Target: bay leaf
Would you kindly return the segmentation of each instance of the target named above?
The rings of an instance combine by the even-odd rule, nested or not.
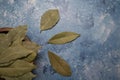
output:
[[[48,56],[51,64],[54,70],[60,74],[64,76],[71,76],[72,74],[71,69],[68,63],[57,55],[50,51],[48,51]]]
[[[22,45],[26,48],[33,51],[34,52],[27,57],[22,60],[25,60],[29,62],[33,61],[36,57],[37,55],[38,50],[42,47],[33,42],[27,41],[23,41],[23,44]]]
[[[1,62],[0,67],[5,67],[9,66],[13,63],[15,62],[13,61],[8,61],[10,62],[2,63]]]
[[[5,34],[7,35],[3,38],[4,37],[0,37],[1,41],[0,39],[0,53],[2,53],[2,51],[3,51],[9,47],[9,45],[10,45],[17,39],[20,41],[22,41],[26,34],[27,30],[27,26],[25,25],[21,26],[19,26],[12,29],[7,33],[9,34]]]
[[[10,43],[9,44],[9,40],[6,38],[6,34],[3,38],[3,36],[0,36],[0,54],[6,49],[8,48]]]
[[[30,73],[27,73],[23,75],[18,77],[14,77],[2,76],[0,76],[6,80],[32,80],[35,76],[33,73],[29,72]]]
[[[62,32],[60,33],[59,33],[55,35],[50,39],[49,39],[48,43],[55,44],[64,44],[70,42],[74,40],[80,36],[81,35],[74,32]]]
[[[7,34],[1,33],[0,34],[0,40],[2,40],[6,35]]]
[[[18,60],[14,62],[14,63],[7,67],[0,67],[0,75],[3,76],[13,77],[17,77],[29,72],[30,72],[34,69],[36,68],[34,64],[32,63],[27,62],[27,61],[22,60]]]
[[[24,47],[30,50],[32,50],[37,53],[38,51],[41,47],[41,46],[33,42],[27,41],[23,41],[22,44]]]
[[[41,31],[50,29],[54,27],[59,20],[60,17],[58,9],[53,9],[46,11],[41,17],[41,22],[40,27]]]
[[[12,40],[12,42],[19,38],[21,41],[24,39],[27,31],[27,25],[22,25],[18,26],[12,29],[8,32],[7,37],[11,43]]]
[[[29,62],[31,62],[36,58],[37,54],[34,52],[32,53],[26,57],[25,57],[21,59]]]
[[[19,59],[27,56],[32,53],[34,52],[31,50],[29,50],[22,46],[18,44],[17,46],[12,46],[7,49],[0,54],[0,64],[9,63],[11,61],[16,61],[14,60]]]

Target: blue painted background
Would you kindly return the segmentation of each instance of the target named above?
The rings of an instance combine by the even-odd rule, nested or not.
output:
[[[41,50],[39,52],[36,61],[36,65],[39,67],[33,72],[37,74],[37,77],[33,80],[120,80],[120,0],[0,0],[0,27],[17,27],[15,26],[27,24],[28,26],[28,30],[27,34],[30,38],[33,41],[43,46]],[[54,71],[50,65],[47,52],[49,50],[50,50],[65,59],[70,65],[73,73],[71,77],[64,77],[58,74]],[[57,25],[53,28],[51,30],[43,31],[40,35],[40,19],[42,14],[46,11],[50,9],[56,9],[54,8],[58,8],[60,13],[61,18]],[[74,41],[73,42],[62,45],[56,45],[46,44],[46,43],[50,37],[51,38],[54,34],[65,31],[72,31],[81,34],[81,37],[80,37]]]

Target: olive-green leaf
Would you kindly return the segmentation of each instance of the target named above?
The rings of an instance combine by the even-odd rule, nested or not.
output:
[[[30,50],[32,50],[37,53],[38,51],[38,50],[42,47],[37,44],[33,42],[27,41],[23,41],[23,43],[22,43],[24,47]]]
[[[60,74],[64,76],[71,76],[72,74],[71,69],[68,63],[57,55],[50,51],[48,51],[48,56],[51,64],[54,70]]]
[[[16,39],[20,39],[20,41],[24,39],[27,31],[27,25],[21,25],[23,26],[19,26],[12,29],[8,32],[7,37],[11,43],[12,40],[12,42],[16,40]]]
[[[7,67],[0,67],[0,75],[3,76],[13,77],[17,77],[29,72],[33,71],[32,70],[36,68],[36,66],[32,63],[27,62],[27,61],[22,60],[18,60],[14,62],[14,63]]]
[[[37,54],[34,52],[32,53],[26,57],[22,59],[29,62],[31,62],[36,58]]]
[[[0,37],[0,54],[6,49],[9,47],[9,42],[7,38],[6,39],[6,35],[3,36],[2,34]]]
[[[0,40],[2,40],[6,35],[4,33],[0,33]]]
[[[34,52],[27,57],[23,59],[29,62],[31,62],[36,58],[38,50],[41,48],[40,46],[33,42],[27,41],[23,41],[23,46],[28,49],[34,51]]]
[[[54,27],[57,22],[58,22],[60,17],[58,9],[53,9],[46,11],[41,17],[41,22],[40,27],[41,31],[50,29]]]
[[[19,26],[10,30],[7,34],[5,34],[1,33],[0,36],[0,45],[1,43],[0,48],[0,77],[4,78],[6,80],[33,80],[31,79],[35,77],[35,75],[33,75],[31,71],[37,67],[33,64],[32,60],[33,61],[34,60],[37,54],[36,54],[40,47],[40,46],[35,43],[28,40],[25,40],[25,38],[27,30],[27,26],[25,25],[23,26]]]
[[[32,80],[35,76],[33,73],[29,72],[30,73],[27,73],[23,75],[18,77],[14,77],[2,76],[0,76],[6,80]]]
[[[0,67],[5,67],[9,66],[13,63],[15,62],[13,61],[8,61],[10,62],[2,63],[1,62]]]
[[[9,63],[11,61],[16,61],[14,60],[19,59],[27,56],[32,53],[34,52],[31,50],[29,50],[22,46],[18,44],[17,46],[12,46],[7,49],[1,53],[0,58],[0,64]]]
[[[50,39],[49,39],[48,43],[55,44],[64,44],[70,42],[74,40],[80,36],[81,35],[74,32],[62,32],[60,33],[59,33],[55,35]]]
[[[21,26],[19,26],[10,30],[8,33],[8,34],[5,35],[5,37],[1,37],[0,35],[0,53],[9,47],[9,45],[11,45],[14,41],[18,39],[20,41],[22,41],[26,34],[27,30],[27,26],[25,25]]]

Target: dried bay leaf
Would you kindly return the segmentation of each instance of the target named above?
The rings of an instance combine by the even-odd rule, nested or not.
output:
[[[34,60],[37,54],[36,54],[38,50],[40,47],[40,46],[32,42],[27,38],[26,39],[27,26],[25,25],[22,26],[19,26],[15,28],[11,29],[9,29],[10,31],[5,33],[4,35],[4,33],[0,33],[0,45],[1,43],[0,48],[0,77],[5,78],[5,80],[33,80],[31,79],[35,77],[36,76],[31,73],[31,71],[37,67],[33,64],[32,60],[33,61]],[[23,42],[25,42],[24,44],[23,46]],[[2,31],[4,32],[3,28]]]
[[[29,72],[30,72],[34,69],[36,68],[34,64],[33,66],[33,64],[23,60],[18,60],[14,62],[14,63],[7,67],[0,67],[0,75],[3,76],[13,77],[17,77]]]
[[[60,33],[59,33],[55,35],[50,39],[49,39],[48,43],[55,44],[64,44],[70,42],[74,40],[80,36],[81,35],[74,32],[62,32]]]
[[[42,47],[37,44],[33,42],[28,41],[24,41],[22,44],[24,47],[30,50],[33,50],[34,52],[38,52],[38,50]]]
[[[9,47],[9,45],[11,45],[16,39],[20,39],[18,40],[22,41],[26,34],[27,30],[27,26],[23,25],[24,26],[19,26],[10,30],[8,33],[9,34],[5,34],[7,35],[3,38],[4,37],[1,38],[0,36],[0,53],[2,53],[2,51],[3,51]]]
[[[35,43],[33,42],[27,41],[23,41],[23,46],[28,49],[34,51],[34,52],[27,57],[23,59],[29,62],[33,61],[36,57],[38,55],[36,54],[41,47]]]
[[[7,35],[7,39],[8,37],[9,41],[13,41],[12,42],[16,40],[16,39],[20,39],[22,41],[25,37],[27,30],[27,25],[22,25],[24,26],[19,26],[10,30]]]
[[[0,64],[9,63],[10,61],[14,61],[14,60],[22,58],[27,56],[32,53],[34,52],[30,50],[29,50],[24,47],[20,45],[16,45],[18,46],[12,46],[7,49],[0,54]]]
[[[34,52],[32,53],[26,57],[22,59],[29,62],[31,62],[36,58],[37,54]]]
[[[57,55],[50,51],[48,51],[48,56],[51,64],[54,70],[60,74],[64,76],[71,76],[72,74],[71,69],[68,63]]]
[[[6,49],[9,47],[10,43],[8,39],[7,40],[6,36],[2,37],[0,37],[0,54]]]
[[[1,33],[0,34],[0,40],[2,40],[6,35],[7,34]]]
[[[13,61],[8,61],[10,62],[0,64],[0,67],[5,67],[9,66],[13,63],[15,62]]]
[[[19,59],[25,57],[26,57],[31,54],[35,52],[34,51],[26,49],[26,48],[22,46],[22,41],[24,38],[26,34],[27,28],[26,26],[20,26],[18,27],[17,27],[9,31],[7,35],[7,40],[10,40],[9,43],[12,42],[12,45],[1,53],[0,56],[0,65],[1,63],[0,67],[2,65],[3,67],[4,64],[8,64],[12,61],[16,61],[14,60]]]
[[[40,27],[41,31],[46,30],[53,28],[56,23],[58,22],[60,17],[58,9],[52,9],[47,11],[42,15],[41,20],[41,22]]]
[[[14,77],[2,76],[2,78],[4,78],[6,80],[31,80],[36,76],[30,72],[28,73],[27,73],[23,75],[18,77]]]

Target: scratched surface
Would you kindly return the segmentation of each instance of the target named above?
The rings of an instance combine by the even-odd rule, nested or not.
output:
[[[27,35],[29,36],[31,40],[39,44],[40,45],[42,45],[42,49],[38,52],[38,55],[36,61],[37,69],[33,72],[38,75],[37,76],[34,80],[120,80],[120,0],[0,0],[0,27],[15,27],[15,26],[27,24],[28,26],[28,30]],[[73,73],[71,77],[65,77],[61,76],[54,71],[50,65],[47,53],[48,50],[50,50],[61,56],[63,58],[70,64]],[[40,34],[39,23],[40,25],[40,16],[46,11],[50,9],[55,9],[53,8],[58,8],[60,12],[61,19],[58,23],[53,29],[45,31]],[[55,34],[63,31],[71,31],[76,32],[81,34],[81,37],[80,37],[74,41],[73,42],[62,45],[54,45],[46,44],[49,38],[50,38]]]

